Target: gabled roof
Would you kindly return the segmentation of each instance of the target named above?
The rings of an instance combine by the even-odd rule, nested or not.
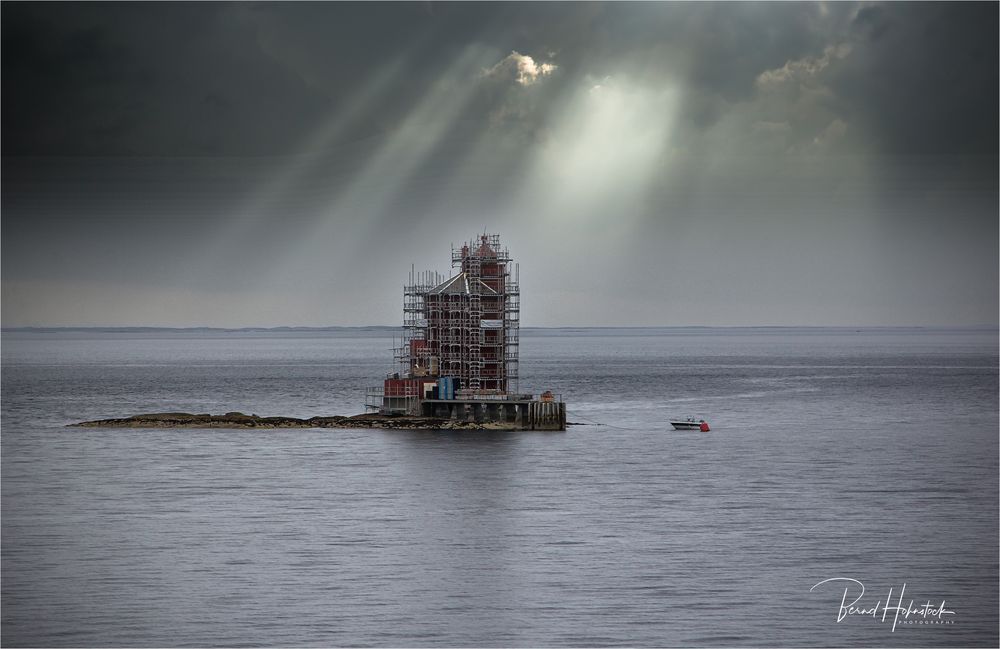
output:
[[[433,288],[428,291],[428,294],[467,294],[470,292],[469,287],[469,281],[466,273],[462,272]],[[496,291],[478,279],[479,289],[480,294],[489,295],[497,295]]]

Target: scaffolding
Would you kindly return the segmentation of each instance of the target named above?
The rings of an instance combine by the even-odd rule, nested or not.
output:
[[[393,350],[395,363],[399,366],[397,373],[401,376],[417,376],[430,375],[431,371],[430,352],[430,343],[437,340],[428,337],[428,329],[427,306],[424,296],[444,280],[442,274],[432,271],[417,271],[411,266],[409,281],[404,287],[403,318],[403,337],[399,340],[394,340]]]
[[[490,398],[518,392],[519,320],[519,266],[512,263],[508,249],[501,246],[499,234],[484,234],[451,250],[452,273],[447,277],[432,271],[418,272],[411,268],[409,282],[404,286],[403,317],[404,335],[394,346],[394,357],[398,367],[396,377],[410,378],[448,376],[459,380],[462,395],[471,398]]]

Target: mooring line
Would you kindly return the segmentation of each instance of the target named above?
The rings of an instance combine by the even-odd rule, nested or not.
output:
[[[614,425],[601,422],[585,417],[578,415],[572,415],[577,418],[582,419],[592,424],[614,428],[621,430],[625,430],[636,431],[641,429],[634,428],[622,427]]]

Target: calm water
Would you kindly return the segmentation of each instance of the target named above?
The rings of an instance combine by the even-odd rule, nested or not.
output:
[[[381,333],[291,334],[53,334],[5,332],[2,341],[2,639],[5,646],[331,645],[336,646],[584,646],[593,645],[998,646],[998,334],[992,330],[530,330],[522,335],[522,389],[559,391],[569,403],[569,421],[609,424],[576,426],[564,433],[283,430],[279,431],[76,429],[62,427],[77,420],[168,410],[307,416],[359,413],[364,388],[386,371],[390,339]],[[852,577],[868,588],[858,606],[881,606],[905,584],[905,604],[945,601],[947,625],[906,624],[855,614],[837,623],[844,581],[811,587],[833,577]],[[692,414],[708,419],[712,433],[671,431],[665,419]]]

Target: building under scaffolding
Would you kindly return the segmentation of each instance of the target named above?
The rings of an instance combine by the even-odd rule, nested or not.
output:
[[[537,401],[531,394],[519,393],[518,376],[519,336],[519,270],[496,234],[484,234],[451,251],[452,274],[446,278],[435,272],[411,272],[409,282],[404,288],[404,335],[393,351],[399,369],[386,378],[382,389],[370,389],[366,405],[384,414],[404,414],[504,422],[518,428],[565,429],[565,405],[547,392]]]

